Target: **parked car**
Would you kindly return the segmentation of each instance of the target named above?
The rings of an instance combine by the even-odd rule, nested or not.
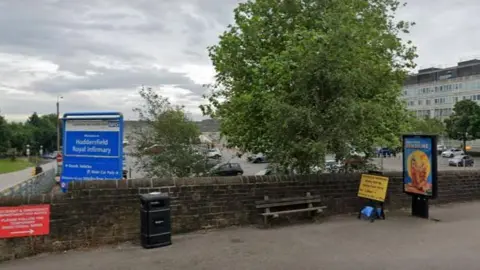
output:
[[[447,148],[447,147],[443,145],[437,145],[437,151],[438,155],[441,155],[442,153],[443,152],[448,149]]]
[[[215,148],[214,148],[207,150],[207,157],[210,158],[218,158],[222,157],[222,155],[219,149]]]
[[[268,162],[267,157],[261,153],[259,153],[257,154],[249,155],[247,158],[247,160],[253,163],[264,163]]]
[[[211,169],[209,174],[212,176],[232,176],[243,175],[243,170],[240,165],[241,164],[235,163],[220,163]]]
[[[471,157],[467,155],[458,155],[453,158],[449,159],[449,166],[454,166],[461,167],[465,166],[466,167],[470,166],[471,168],[474,164],[474,159]]]
[[[47,159],[56,159],[58,151],[54,151],[54,152],[46,154],[43,155],[42,158]]]
[[[257,176],[272,175],[274,175],[274,170],[271,169],[271,168],[268,168],[264,169],[260,171],[255,174]]]
[[[452,158],[459,155],[464,155],[464,154],[463,150],[456,148],[452,148],[447,150],[443,152],[442,152],[441,156],[447,158]]]
[[[350,156],[355,156],[362,157],[362,158],[366,157],[366,153],[362,152],[359,152],[354,149],[353,148],[350,152]]]
[[[380,148],[377,152],[377,156],[379,157],[384,156],[382,157],[387,157],[396,156],[396,152],[392,150],[389,148],[383,147],[385,148]]]
[[[343,165],[334,160],[326,160],[325,165],[325,172],[339,172],[341,170],[342,166]]]

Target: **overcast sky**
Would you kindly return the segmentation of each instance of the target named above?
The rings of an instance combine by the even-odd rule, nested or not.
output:
[[[122,111],[127,119],[136,118],[131,109],[139,103],[137,91],[143,85],[157,89],[174,103],[184,105],[195,119],[202,119],[201,113],[198,107],[203,101],[201,97],[205,90],[201,85],[211,82],[214,73],[205,47],[216,43],[219,35],[232,20],[232,10],[240,0],[4,0],[0,0],[0,111],[10,120],[23,120],[34,111],[42,114],[55,112],[55,104],[58,96],[62,96],[61,111]],[[411,0],[408,6],[400,11],[400,17],[417,23],[410,36],[418,48],[419,57],[417,61],[420,68],[431,66],[450,66],[461,60],[480,57],[480,16],[480,1],[468,0]]]

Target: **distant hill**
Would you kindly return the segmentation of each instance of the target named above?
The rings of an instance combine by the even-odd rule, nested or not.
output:
[[[218,121],[213,119],[204,119],[206,120],[199,121],[195,121],[201,132],[219,132],[219,129],[220,125]],[[130,133],[130,131],[142,125],[142,122],[138,121],[136,121],[126,120],[125,122],[124,120],[125,128],[125,133]]]

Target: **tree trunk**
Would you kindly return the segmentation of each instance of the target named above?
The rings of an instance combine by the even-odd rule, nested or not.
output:
[[[465,136],[463,139],[463,150],[465,154],[467,153],[466,146],[466,142],[467,140]]]

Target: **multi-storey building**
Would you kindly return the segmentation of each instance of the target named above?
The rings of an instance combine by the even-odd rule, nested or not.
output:
[[[470,61],[459,62],[457,66],[442,69],[436,68],[432,68],[422,69],[416,74],[409,76],[403,88],[403,96],[407,103],[407,109],[415,112],[418,117],[427,117],[444,119],[451,115],[455,103],[461,100],[469,99],[480,103],[480,60],[475,59]]]

